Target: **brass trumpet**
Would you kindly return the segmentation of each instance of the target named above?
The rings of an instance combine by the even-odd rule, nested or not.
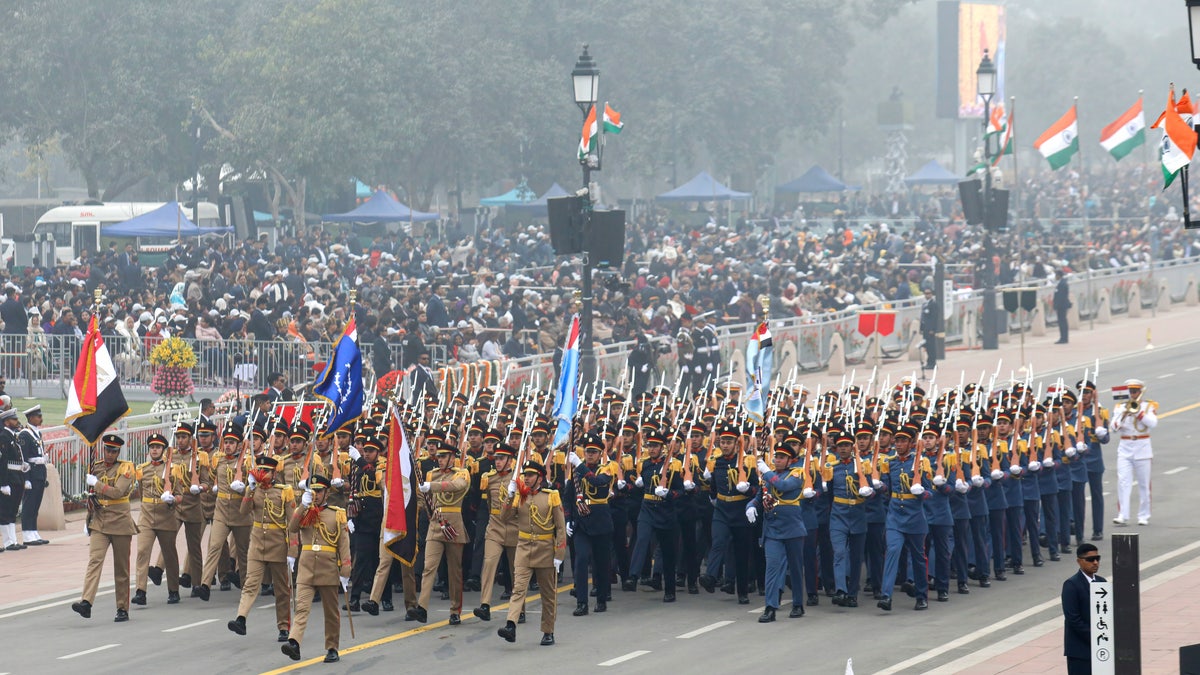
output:
[[[1141,399],[1143,391],[1139,390],[1136,396],[1131,397],[1126,403],[1125,405],[1127,413],[1135,413],[1140,409]]]

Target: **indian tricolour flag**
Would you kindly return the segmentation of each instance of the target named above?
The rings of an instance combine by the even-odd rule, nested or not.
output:
[[[1145,123],[1143,107],[1143,101],[1140,97],[1137,102],[1115,121],[1105,127],[1101,133],[1100,145],[1118,161],[1127,155],[1135,148],[1145,143]]]
[[[1192,127],[1194,109],[1188,93],[1185,89],[1182,96],[1176,103],[1174,91],[1172,86],[1167,107],[1151,128],[1163,128],[1163,135],[1160,147],[1161,166],[1164,177],[1164,189],[1170,185],[1181,170],[1190,163],[1196,149],[1197,139]]]
[[[597,124],[596,115],[596,106],[593,104],[582,127],[580,143],[577,156],[582,160],[595,151],[599,138],[600,128]],[[604,133],[619,134],[623,128],[623,123],[621,119],[621,114],[605,103],[603,115],[601,120]]]
[[[1069,163],[1070,159],[1079,151],[1076,106],[1074,106],[1036,140],[1034,146],[1048,161],[1052,169],[1056,170]]]

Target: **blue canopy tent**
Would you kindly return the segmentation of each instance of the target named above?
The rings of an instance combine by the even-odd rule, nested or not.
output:
[[[377,190],[367,201],[347,213],[339,214],[327,214],[322,216],[322,220],[326,222],[373,223],[390,223],[423,222],[433,221],[439,218],[438,214],[413,211],[408,207],[395,199],[384,190]]]
[[[833,176],[818,165],[814,165],[801,176],[787,183],[776,186],[775,191],[789,193],[808,193],[857,191],[862,188],[855,186],[850,186]]]
[[[742,200],[750,198],[750,193],[734,191],[714,179],[710,174],[702,171],[686,183],[672,190],[657,196],[655,200],[666,202],[697,202]]]
[[[543,218],[548,216],[548,199],[558,197],[567,196],[569,193],[556,182],[549,189],[535,200],[529,202],[513,204],[506,206],[506,212],[510,214],[531,217],[541,217]]]
[[[193,237],[210,234],[226,234],[233,231],[233,227],[200,228],[188,219],[179,203],[172,201],[154,210],[120,223],[104,227],[101,232],[101,236],[114,237],[153,237],[162,238]]]
[[[528,187],[524,182],[522,184],[505,193],[504,194],[480,199],[480,206],[503,207],[530,203],[535,200],[536,195]]]
[[[943,167],[935,160],[931,160],[915,172],[903,180],[909,186],[934,185],[949,185],[956,184],[962,179]]]

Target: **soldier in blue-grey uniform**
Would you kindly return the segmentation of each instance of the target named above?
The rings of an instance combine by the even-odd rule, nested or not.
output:
[[[663,559],[664,602],[674,602],[676,598],[674,581],[677,561],[678,522],[674,503],[695,486],[685,486],[680,461],[667,457],[664,450],[665,438],[660,430],[652,429],[646,435],[643,443],[649,455],[638,463],[634,487],[641,489],[643,502],[639,515],[636,542],[631,556],[630,575],[621,587],[626,591],[636,591],[638,573],[646,563],[652,536],[656,539]],[[618,488],[624,487],[622,481],[618,481]]]
[[[927,549],[933,554],[930,566],[938,602],[949,601],[949,583],[952,551],[954,547],[954,519],[951,503],[955,490],[945,476],[954,469],[954,453],[944,453],[940,465],[936,465],[940,450],[939,420],[930,419],[922,433],[920,449],[926,460],[934,467],[929,498],[923,501],[926,518],[929,525],[929,534],[927,538]]]
[[[880,458],[878,470],[883,487],[879,491],[880,497],[888,497],[887,540],[887,553],[881,587],[882,599],[876,604],[881,610],[890,611],[892,607],[891,595],[902,555],[908,555],[913,573],[916,600],[915,611],[928,609],[927,595],[928,585],[924,544],[929,528],[922,502],[928,498],[932,473],[929,462],[919,454],[911,452],[909,444],[897,447],[897,454],[891,458]],[[912,422],[906,424],[896,433],[915,437],[919,430]]]
[[[836,589],[832,602],[836,605],[846,607],[857,607],[867,527],[866,512],[866,502],[875,495],[875,488],[867,481],[861,480],[858,460],[854,452],[854,439],[843,430],[834,428],[829,434],[836,451],[836,459],[833,464],[822,469],[827,490],[832,494],[833,502],[830,513],[830,535],[834,561],[834,582]]]
[[[1096,384],[1086,380],[1082,380],[1076,385],[1080,393],[1079,409],[1082,429],[1081,433],[1089,447],[1084,463],[1087,471],[1088,485],[1091,501],[1092,522],[1091,541],[1103,541],[1104,504],[1103,481],[1104,466],[1102,446],[1110,441],[1109,427],[1110,415],[1108,409],[1099,405],[1096,399]]]
[[[710,497],[713,501],[712,534],[712,547],[706,572],[699,581],[706,591],[713,592],[718,564],[724,563],[726,582],[732,574],[736,574],[736,590],[739,604],[749,604],[749,582],[751,571],[751,555],[753,547],[753,531],[745,516],[746,507],[758,488],[758,473],[750,456],[743,457],[744,466],[738,466],[740,430],[731,423],[720,427],[718,438],[720,454],[712,464],[710,480]]]
[[[766,558],[765,602],[766,606],[758,621],[762,623],[774,622],[784,589],[785,572],[790,576],[792,589],[792,608],[788,618],[797,618],[804,615],[803,571],[802,562],[805,538],[807,534],[801,504],[802,500],[817,497],[811,476],[806,477],[802,466],[794,464],[797,452],[788,444],[779,444],[774,447],[773,468],[760,457],[757,462],[762,488],[746,510],[747,519],[753,521],[762,513],[763,531],[761,542]]]

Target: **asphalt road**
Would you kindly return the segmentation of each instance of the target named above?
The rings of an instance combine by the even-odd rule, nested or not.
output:
[[[761,599],[753,597],[750,607],[737,605],[733,595],[681,595],[675,605],[663,605],[660,594],[615,592],[607,614],[571,617],[575,599],[560,589],[556,647],[539,648],[538,614],[532,605],[529,624],[519,627],[517,644],[504,643],[495,633],[504,617],[496,607],[487,625],[470,616],[477,594],[466,594],[464,624],[449,628],[447,603],[434,601],[428,626],[403,622],[402,612],[355,616],[356,639],[351,639],[343,618],[342,662],[332,665],[320,664],[322,636],[320,613],[315,611],[303,649],[305,660],[294,663],[280,653],[275,634],[271,598],[261,598],[249,620],[249,636],[237,637],[224,626],[236,612],[237,592],[214,592],[209,604],[185,597],[179,606],[165,606],[166,587],[151,587],[149,607],[133,607],[130,623],[114,624],[111,588],[98,597],[91,621],[81,619],[68,608],[73,596],[0,610],[0,674],[58,672],[81,669],[94,673],[170,671],[174,674],[267,672],[282,668],[334,673],[366,672],[399,667],[405,672],[460,672],[484,665],[491,672],[529,672],[548,665],[576,670],[621,669],[633,673],[699,666],[706,672],[746,672],[752,668],[799,667],[801,672],[843,673],[847,657],[853,657],[855,672],[925,672],[1059,615],[1057,599],[1062,581],[1076,569],[1072,557],[1068,557],[983,589],[973,584],[969,596],[952,595],[949,603],[932,602],[928,612],[913,613],[909,599],[898,593],[893,613],[882,613],[867,600],[857,609],[835,608],[826,597],[803,618],[756,624]],[[1154,514],[1151,526],[1117,528],[1106,522],[1106,532],[1136,532],[1140,538],[1143,579],[1195,558],[1200,550],[1200,529],[1190,497],[1200,469],[1192,446],[1200,421],[1199,364],[1195,342],[1105,360],[1103,378],[1108,385],[1136,375],[1147,382],[1147,397],[1158,400],[1163,418],[1154,435]],[[1115,443],[1106,447],[1106,521],[1115,513]],[[1060,372],[1072,384],[1091,360]],[[1108,573],[1111,556],[1106,555],[1100,573]]]

